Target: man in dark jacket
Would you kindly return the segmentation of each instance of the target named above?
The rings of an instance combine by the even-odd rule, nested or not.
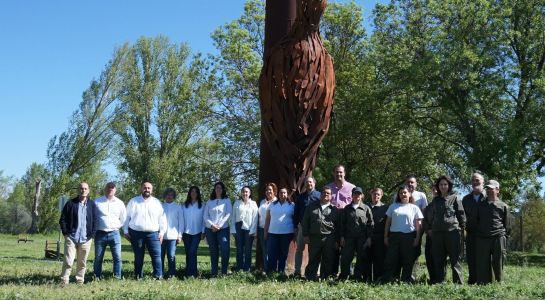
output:
[[[298,228],[296,244],[297,248],[295,254],[295,267],[294,276],[301,276],[301,269],[304,251],[306,246],[304,242],[302,230],[302,222],[306,208],[306,207],[315,202],[320,202],[321,193],[315,189],[316,182],[314,178],[309,176],[305,181],[306,188],[305,192],[299,195],[295,204],[294,213],[294,225]]]
[[[85,181],[79,184],[79,196],[75,197],[65,204],[61,213],[59,224],[63,235],[65,239],[64,258],[61,276],[61,284],[68,284],[73,262],[76,257],[77,260],[76,282],[83,285],[87,259],[96,230],[96,223],[94,214],[95,210],[95,206],[94,202],[89,200],[89,186]]]
[[[307,208],[303,217],[302,226],[303,234],[305,243],[309,245],[309,262],[305,270],[305,277],[310,280],[316,280],[318,266],[320,266],[320,278],[325,279],[331,276],[335,276],[333,269],[334,260],[336,259],[335,252],[338,248],[340,211],[335,206],[331,204],[332,189],[327,186],[323,188],[320,201],[311,203]]]
[[[476,217],[477,230],[476,249],[477,261],[476,265],[477,269],[476,276],[476,280],[478,284],[492,283],[492,272],[493,270],[495,280],[499,282],[502,281],[504,259],[506,254],[506,240],[511,230],[509,206],[499,199],[500,187],[499,183],[495,180],[490,180],[485,184],[486,196],[479,204]]]
[[[340,238],[340,246],[342,247],[341,256],[341,270],[340,279],[347,279],[350,274],[350,266],[354,257],[354,253],[357,252],[356,263],[354,270],[353,278],[357,280],[361,280],[364,272],[363,269],[364,258],[366,253],[365,249],[370,247],[373,230],[373,218],[371,210],[367,205],[363,204],[364,195],[363,190],[359,187],[355,187],[352,191],[352,203],[344,207],[341,213]]]
[[[476,263],[477,259],[476,252],[476,229],[477,231],[476,217],[478,205],[484,197],[483,190],[484,192],[484,179],[482,175],[478,173],[474,173],[471,178],[472,192],[463,197],[462,202],[467,219],[466,230],[465,248],[466,250],[466,259],[468,267],[468,284],[476,284]]]

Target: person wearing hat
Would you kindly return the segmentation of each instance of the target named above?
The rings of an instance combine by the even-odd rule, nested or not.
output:
[[[305,243],[309,245],[309,261],[305,271],[305,277],[309,280],[316,280],[318,268],[320,265],[320,278],[325,279],[331,276],[335,276],[333,268],[336,257],[335,253],[338,247],[340,211],[331,202],[332,189],[326,185],[322,190],[320,201],[311,203],[307,208],[303,217],[302,225],[303,235]]]
[[[468,284],[476,284],[476,265],[477,257],[475,252],[476,250],[476,231],[477,227],[476,220],[476,215],[479,204],[485,196],[484,193],[484,179],[482,175],[478,173],[474,173],[471,178],[472,191],[463,197],[462,202],[467,219],[466,230],[465,248],[466,252],[466,258],[468,269]]]
[[[95,200],[96,211],[95,213],[97,230],[95,236],[95,245],[94,274],[97,279],[102,278],[102,265],[106,247],[110,247],[113,263],[113,276],[118,279],[122,278],[121,240],[119,229],[124,225],[126,214],[126,209],[124,203],[120,199],[115,196],[116,190],[116,186],[114,182],[108,182],[104,189],[104,195]]]
[[[350,274],[350,266],[354,256],[354,252],[357,252],[356,262],[354,270],[353,278],[361,280],[364,272],[363,267],[364,257],[366,252],[366,248],[370,247],[374,223],[371,210],[367,205],[363,203],[364,195],[361,187],[355,187],[352,191],[352,203],[344,207],[341,214],[340,234],[341,258],[341,268],[340,279],[347,279]]]
[[[506,240],[511,228],[509,206],[499,199],[500,185],[496,180],[490,180],[485,184],[486,196],[480,203],[477,210],[476,219],[477,228],[476,251],[477,260],[476,265],[476,282],[480,284],[492,283],[492,272],[494,272],[494,279],[499,282],[502,281],[503,270],[506,248]]]

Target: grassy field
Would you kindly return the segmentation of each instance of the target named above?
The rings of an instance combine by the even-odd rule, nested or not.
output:
[[[460,286],[449,283],[431,286],[423,284],[408,285],[402,284],[376,286],[352,282],[307,282],[298,279],[274,277],[270,278],[252,274],[233,274],[222,278],[208,279],[209,262],[206,245],[202,244],[199,259],[199,270],[204,271],[202,279],[178,279],[157,281],[149,279],[139,281],[132,279],[133,257],[128,241],[123,241],[123,265],[125,280],[110,279],[112,267],[110,254],[105,255],[106,261],[104,265],[106,280],[92,281],[92,262],[95,252],[91,253],[88,263],[87,282],[83,287],[73,284],[61,288],[58,279],[62,262],[43,259],[45,240],[57,240],[54,236],[32,236],[33,242],[17,244],[17,236],[0,235],[0,298],[5,299],[163,299],[167,298],[186,299],[283,299],[287,298],[310,299],[501,299],[545,299],[545,269],[540,260],[534,260],[520,253],[514,255],[513,264],[506,266],[504,283],[485,286]],[[177,261],[180,270],[184,266],[183,248],[179,247]],[[425,268],[421,263],[418,273],[421,280],[425,280]],[[151,267],[147,256],[145,266],[147,274],[151,274]],[[234,264],[234,250],[230,261]]]

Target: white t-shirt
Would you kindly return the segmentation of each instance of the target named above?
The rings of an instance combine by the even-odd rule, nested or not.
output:
[[[423,215],[419,208],[415,205],[410,203],[404,204],[396,202],[390,205],[386,213],[386,214],[391,220],[390,232],[410,233],[416,231],[416,220],[420,220],[423,219]]]

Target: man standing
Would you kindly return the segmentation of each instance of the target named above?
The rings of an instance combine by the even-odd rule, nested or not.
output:
[[[150,182],[146,181],[142,184],[142,194],[135,197],[130,200],[127,206],[126,215],[127,215],[124,226],[124,235],[131,243],[134,254],[134,271],[137,278],[143,278],[143,266],[145,250],[146,246],[152,261],[154,279],[162,279],[161,243],[167,226],[167,222],[161,202],[152,195],[153,187]]]
[[[122,268],[121,251],[121,239],[119,231],[125,221],[126,208],[123,202],[115,196],[116,190],[116,185],[112,182],[108,182],[104,189],[104,196],[95,200],[96,210],[97,229],[95,237],[95,249],[94,274],[97,279],[102,279],[102,265],[106,247],[109,245],[113,261],[113,274],[115,278],[122,279],[121,266]]]
[[[478,173],[474,173],[471,178],[472,192],[463,197],[462,202],[467,219],[465,244],[466,250],[466,259],[469,273],[468,284],[476,284],[476,259],[477,261],[476,252],[476,229],[477,231],[476,217],[478,206],[484,197],[483,191],[484,189],[484,179],[482,175]]]
[[[316,182],[313,177],[307,177],[305,181],[306,185],[306,189],[304,193],[298,196],[295,206],[294,219],[294,225],[298,227],[297,241],[296,239],[297,248],[295,254],[295,269],[294,276],[301,276],[301,268],[303,256],[303,253],[305,249],[305,245],[303,237],[302,226],[301,222],[302,222],[305,212],[306,208],[311,204],[320,201],[321,193],[315,190],[315,186]]]
[[[331,188],[331,204],[340,209],[344,208],[344,207],[352,202],[352,191],[355,186],[351,183],[345,180],[345,167],[342,165],[337,165],[334,169],[334,181],[327,185]]]
[[[476,255],[478,258],[476,264],[477,271],[476,274],[476,283],[481,284],[492,283],[492,270],[494,273],[494,277],[497,282],[502,282],[503,267],[506,249],[506,239],[510,232],[510,215],[509,208],[504,202],[499,199],[500,187],[499,183],[495,180],[490,180],[485,184],[486,197],[479,203],[476,216],[477,223]]]
[[[340,279],[347,279],[350,275],[350,266],[354,257],[354,252],[357,253],[353,277],[357,280],[361,280],[364,272],[363,266],[366,250],[371,244],[371,238],[374,224],[371,210],[367,205],[363,204],[364,197],[363,190],[359,187],[355,187],[352,192],[352,203],[346,206],[341,212],[340,239],[340,244],[342,248],[341,259],[341,270]]]
[[[62,233],[65,239],[64,256],[63,265],[61,275],[61,284],[68,284],[72,266],[75,258],[77,259],[77,265],[76,280],[78,284],[83,284],[86,267],[86,263],[93,238],[95,234],[96,228],[95,218],[94,214],[95,210],[95,203],[88,198],[89,192],[89,185],[85,182],[81,182],[79,186],[79,196],[72,199],[64,205],[59,222]]]
[[[309,262],[305,270],[305,277],[310,280],[316,280],[318,266],[320,266],[320,278],[326,279],[330,276],[336,276],[332,268],[334,260],[339,260],[335,255],[335,251],[338,247],[339,227],[340,212],[331,202],[331,187],[325,186],[322,191],[320,201],[311,203],[306,210],[302,223],[303,234],[305,243],[309,245]]]
[[[371,208],[374,224],[370,247],[366,248],[367,252],[365,256],[363,275],[363,280],[368,282],[379,281],[377,280],[384,275],[384,262],[387,250],[384,244],[384,231],[386,219],[386,212],[389,206],[381,202],[381,199],[383,195],[383,190],[380,188],[375,188],[371,190],[371,202],[367,205]]]

